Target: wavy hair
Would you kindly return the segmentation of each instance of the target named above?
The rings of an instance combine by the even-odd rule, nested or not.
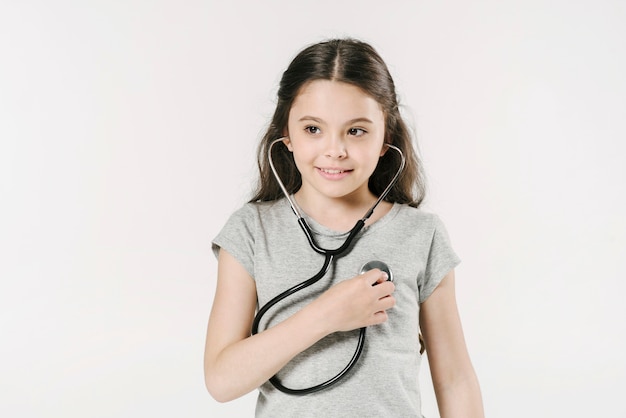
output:
[[[422,202],[426,191],[424,176],[421,163],[415,150],[410,132],[400,113],[394,82],[385,63],[373,47],[363,41],[349,39],[333,39],[311,45],[300,52],[292,61],[282,76],[279,86],[276,108],[269,126],[258,147],[257,154],[259,173],[258,185],[250,202],[269,201],[280,199],[283,194],[271,171],[267,157],[271,141],[282,137],[287,125],[290,109],[295,99],[303,87],[308,83],[315,80],[326,80],[344,82],[358,87],[377,101],[382,108],[385,120],[385,142],[399,147],[406,157],[406,165],[398,180],[386,197],[386,201],[394,203],[404,203],[417,208]],[[291,152],[280,142],[272,148],[272,156],[276,170],[289,193],[294,193],[301,187],[302,181]],[[380,159],[368,183],[369,188],[374,195],[380,196],[394,175],[400,163],[400,156],[395,152],[386,152]]]

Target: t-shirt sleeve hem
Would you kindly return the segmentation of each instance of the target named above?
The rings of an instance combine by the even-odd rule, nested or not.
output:
[[[254,277],[253,271],[253,267],[251,263],[247,262],[248,258],[244,252],[239,249],[242,247],[229,240],[222,237],[217,237],[212,243],[212,250],[216,258],[219,256],[219,251],[222,249],[226,250],[231,255],[241,264],[251,277]]]
[[[461,260],[457,256],[452,261],[444,265],[431,275],[433,279],[429,281],[429,285],[421,290],[419,300],[420,304],[424,302],[434,291],[443,279],[451,270],[455,268],[460,264]]]

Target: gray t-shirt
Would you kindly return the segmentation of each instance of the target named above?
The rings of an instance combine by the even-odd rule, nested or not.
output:
[[[394,276],[396,305],[388,311],[388,322],[368,327],[362,355],[354,369],[341,381],[331,388],[303,396],[288,395],[276,390],[268,381],[261,386],[256,409],[256,417],[422,417],[418,378],[421,357],[419,353],[419,308],[447,273],[460,262],[452,249],[444,226],[437,216],[406,205],[395,204],[387,214],[361,231],[350,251],[335,260],[326,276],[312,286],[292,296],[269,310],[261,322],[260,330],[266,329],[292,315],[334,284],[357,275],[362,265],[371,260],[383,261],[390,266]],[[235,257],[255,280],[259,307],[276,295],[316,274],[323,264],[324,257],[312,250],[285,198],[272,202],[246,204],[233,214],[213,242],[213,251],[217,254],[222,247]],[[349,363],[358,342],[358,330],[331,334],[294,358],[277,376],[284,385],[293,389],[314,386],[334,376]],[[325,248],[338,248],[349,234],[333,231],[306,217],[319,245]]]

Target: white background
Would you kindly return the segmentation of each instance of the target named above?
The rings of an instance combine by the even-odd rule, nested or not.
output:
[[[457,271],[458,298],[467,340],[482,387],[488,417],[625,416],[625,257],[626,25],[626,3],[620,0],[500,1],[213,1],[131,0],[51,1],[5,0],[0,9],[0,417],[224,417],[253,415],[254,393],[226,405],[213,401],[204,388],[202,365],[205,328],[215,285],[216,264],[209,245],[231,212],[247,199],[255,173],[254,148],[271,114],[279,76],[299,49],[328,37],[349,35],[371,42],[389,64],[410,124],[415,128],[431,189],[425,208],[441,215],[463,262]],[[423,370],[425,414],[438,417],[427,370]]]

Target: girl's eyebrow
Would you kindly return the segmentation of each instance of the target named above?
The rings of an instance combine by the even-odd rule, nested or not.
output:
[[[348,124],[352,124],[360,122],[368,123],[373,124],[374,122],[369,119],[365,117],[361,117],[353,119],[349,121],[348,120]]]
[[[299,122],[303,121],[307,121],[310,120],[318,123],[322,123],[324,122],[320,119],[316,117],[312,116],[303,116],[298,120]]]
[[[373,122],[369,119],[365,117],[360,117],[347,121],[346,125],[350,125],[352,124],[361,122],[362,123],[366,123],[373,124]],[[321,119],[313,116],[303,116],[297,121],[313,121],[319,123],[323,123],[325,122]]]

